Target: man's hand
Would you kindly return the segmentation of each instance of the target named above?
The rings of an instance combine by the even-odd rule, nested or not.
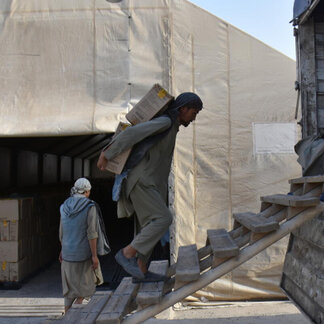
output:
[[[93,270],[97,269],[98,268],[99,260],[97,256],[92,256],[92,266]]]
[[[98,170],[104,171],[106,168],[108,161],[104,155],[104,154],[102,151],[101,153],[98,160],[97,165],[97,167],[100,169]]]
[[[62,262],[62,250],[59,255],[59,260],[61,264]]]

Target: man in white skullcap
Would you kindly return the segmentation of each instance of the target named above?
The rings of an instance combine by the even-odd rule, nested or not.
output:
[[[60,210],[61,217],[59,235],[62,247],[59,259],[61,263],[61,271],[64,302],[66,311],[71,307],[72,303],[81,304],[84,298],[91,297],[94,293],[97,285],[102,284],[103,280],[97,253],[97,241],[100,230],[100,224],[98,218],[98,210],[94,201],[89,199],[91,187],[90,182],[85,178],[79,178],[74,184],[71,190],[71,196],[61,205]]]

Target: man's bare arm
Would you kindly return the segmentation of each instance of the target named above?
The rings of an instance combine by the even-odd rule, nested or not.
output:
[[[89,242],[90,247],[92,255],[92,266],[94,270],[98,267],[99,261],[99,260],[97,256],[97,238],[93,239],[90,239]]]
[[[105,157],[104,152],[101,152],[101,153],[98,160],[97,165],[97,166],[99,170],[104,171],[106,169],[108,161],[109,160]]]

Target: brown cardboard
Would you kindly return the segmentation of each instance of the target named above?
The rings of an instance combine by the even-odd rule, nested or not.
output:
[[[27,257],[26,257],[21,260],[17,262],[13,263],[9,263],[9,280],[13,282],[21,281],[23,279],[30,273],[30,265],[29,261]]]
[[[156,115],[163,112],[167,107],[167,105],[173,98],[165,89],[158,84],[155,84],[145,96],[132,108],[130,112],[126,114],[126,119],[133,125],[150,120]]]
[[[10,280],[9,269],[10,267],[8,262],[6,261],[0,261],[0,282],[8,281]]]
[[[121,174],[122,171],[129,156],[131,152],[131,149],[128,149],[128,150],[120,154],[113,159],[108,161],[108,163],[106,169],[111,172],[115,174]]]
[[[22,220],[12,220],[14,221],[10,221],[9,234],[10,232],[9,240],[12,241],[18,241],[18,240],[23,238],[26,237],[27,231],[28,229],[27,222],[26,222]]]
[[[22,241],[0,241],[0,259],[7,262],[16,262],[20,260],[23,256],[23,254],[24,254]]]
[[[20,210],[19,205],[19,200],[15,199],[1,199],[0,202],[0,220],[7,220],[5,221],[12,220],[18,220],[21,216],[19,210]]]
[[[0,220],[0,240],[2,241],[6,241],[10,240],[10,222],[6,220]]]
[[[0,199],[0,220],[8,220],[6,221],[17,220],[22,219],[28,217],[32,214],[32,198],[23,198],[19,199]]]
[[[106,168],[109,171],[116,174],[120,174],[122,171],[129,156],[131,152],[131,148],[116,156],[114,159],[108,161]],[[115,134],[112,140],[112,142],[117,135],[128,127],[132,126],[131,125],[127,123],[120,122],[115,132]],[[109,146],[105,149],[109,151]]]

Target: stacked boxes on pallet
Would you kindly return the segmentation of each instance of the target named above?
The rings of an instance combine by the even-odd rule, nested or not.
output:
[[[32,229],[32,212],[33,198],[22,198],[20,199],[4,199],[0,200],[0,277],[0,281],[8,281],[13,282],[20,281],[30,273],[30,262]]]
[[[58,259],[59,247],[58,231],[59,225],[59,207],[66,197],[61,193],[48,193],[41,195],[35,195],[35,197],[11,199],[0,199],[0,282],[18,282],[24,279],[30,274],[47,265],[52,261]]]

